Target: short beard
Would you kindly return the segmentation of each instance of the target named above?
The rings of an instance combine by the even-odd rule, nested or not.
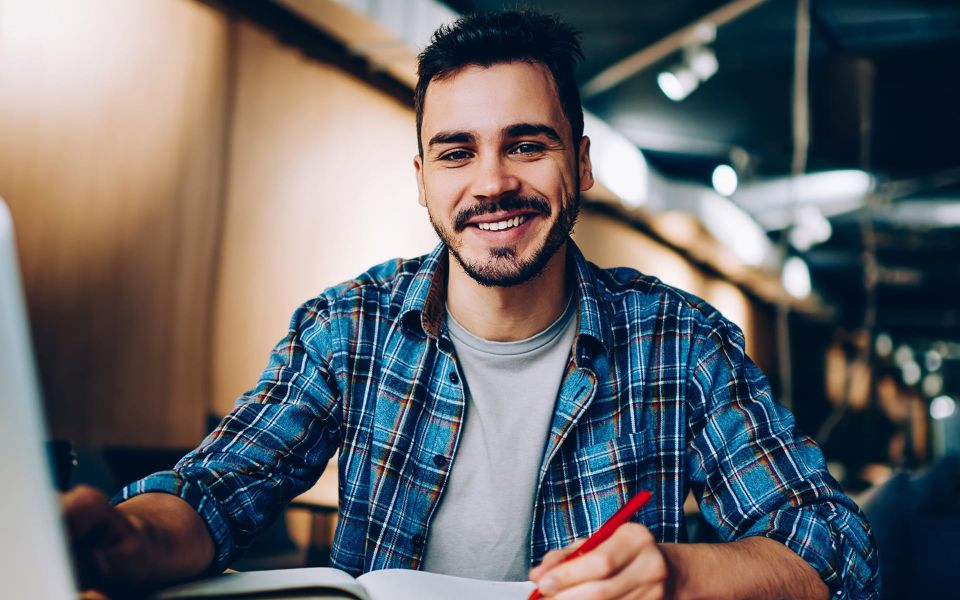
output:
[[[494,247],[490,249],[490,261],[468,263],[460,253],[460,245],[452,233],[445,228],[430,215],[430,220],[437,234],[466,273],[479,284],[486,287],[511,287],[525,283],[541,275],[552,257],[569,237],[578,217],[580,205],[580,194],[573,194],[571,202],[563,205],[542,246],[526,261],[521,260],[512,246]],[[461,232],[470,218],[503,210],[533,209],[546,218],[551,216],[550,205],[543,198],[510,196],[493,203],[479,205],[459,212],[454,219],[454,228]]]

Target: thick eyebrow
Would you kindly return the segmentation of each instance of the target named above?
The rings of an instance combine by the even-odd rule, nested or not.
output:
[[[474,134],[468,131],[441,131],[429,139],[428,146],[430,148],[437,145],[446,144],[455,144],[470,143],[474,142],[476,138]]]
[[[543,135],[557,143],[562,143],[562,138],[553,127],[540,123],[517,123],[507,127],[503,130],[506,136],[510,138]],[[476,141],[476,136],[473,132],[458,130],[440,131],[429,139],[427,146],[431,148],[436,145],[472,143]]]
[[[508,137],[518,137],[543,135],[557,143],[562,145],[562,139],[555,129],[545,124],[533,123],[519,123],[508,126],[504,131]]]

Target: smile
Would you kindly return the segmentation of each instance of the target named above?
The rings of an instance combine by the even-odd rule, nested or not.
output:
[[[527,220],[527,215],[521,215],[519,216],[501,221],[488,223],[477,223],[478,228],[485,231],[499,231],[513,228],[519,226]]]

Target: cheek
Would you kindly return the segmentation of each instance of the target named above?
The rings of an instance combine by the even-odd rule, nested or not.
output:
[[[448,172],[435,172],[430,174],[425,174],[424,181],[424,190],[427,203],[438,209],[443,206],[455,203],[460,194],[459,191],[462,187],[460,179]]]
[[[572,172],[562,159],[551,158],[533,164],[531,169],[528,173],[527,179],[534,188],[542,193],[552,197],[560,198],[573,188],[573,182]]]

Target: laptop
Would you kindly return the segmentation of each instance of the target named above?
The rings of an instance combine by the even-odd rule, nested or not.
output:
[[[0,497],[0,597],[16,598],[69,599],[77,596],[61,515],[44,444],[47,435],[18,266],[11,213],[0,197],[0,479],[4,489]]]

